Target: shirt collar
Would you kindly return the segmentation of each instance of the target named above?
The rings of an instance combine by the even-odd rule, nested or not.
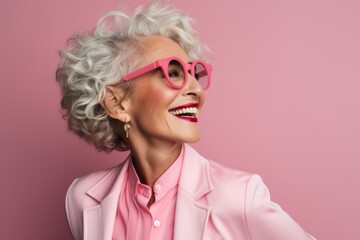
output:
[[[155,195],[156,201],[160,200],[163,197],[172,189],[175,187],[177,187],[179,182],[184,155],[184,146],[182,146],[181,151],[178,157],[170,167],[158,178],[154,184],[153,189]],[[137,193],[141,193],[150,197],[151,193],[151,188],[146,185],[141,183],[131,160],[129,165],[128,176],[130,189],[130,194],[136,198]]]

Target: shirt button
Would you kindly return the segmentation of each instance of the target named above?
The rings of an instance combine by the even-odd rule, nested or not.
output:
[[[160,227],[160,221],[159,220],[155,220],[154,223],[155,228],[156,227]]]
[[[161,188],[160,184],[155,184],[154,187],[155,191],[160,191]]]

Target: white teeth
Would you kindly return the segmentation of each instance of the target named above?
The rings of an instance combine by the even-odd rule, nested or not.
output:
[[[198,109],[195,107],[187,107],[189,108],[184,108],[171,111],[170,112],[171,114],[176,115],[184,114],[189,113],[187,114],[192,114],[196,115],[198,113]]]

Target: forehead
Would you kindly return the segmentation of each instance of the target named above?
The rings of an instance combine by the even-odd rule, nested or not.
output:
[[[185,51],[184,50],[179,44],[172,40],[166,37],[160,36],[150,36],[152,37],[147,37],[141,40],[140,42],[144,59],[144,64],[148,64],[160,59],[162,59],[175,56],[179,58],[185,62],[189,62],[189,58]]]

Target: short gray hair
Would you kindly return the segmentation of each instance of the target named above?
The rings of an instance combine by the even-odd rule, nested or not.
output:
[[[62,89],[62,95],[61,106],[64,111],[63,115],[68,124],[68,129],[95,146],[100,151],[110,152],[114,150],[122,151],[129,149],[124,140],[117,132],[119,122],[109,117],[106,111],[101,105],[106,93],[106,86],[115,84],[127,74],[135,69],[142,62],[141,50],[139,39],[150,36],[164,36],[173,40],[182,46],[191,60],[201,59],[203,47],[198,40],[197,33],[191,26],[193,20],[172,6],[162,6],[158,4],[152,4],[147,7],[140,6],[130,14],[118,11],[113,11],[106,14],[98,21],[96,28],[89,32],[74,35],[68,40],[66,48],[60,51],[61,61],[56,73],[56,78]],[[130,93],[132,89],[131,80],[118,86]]]

